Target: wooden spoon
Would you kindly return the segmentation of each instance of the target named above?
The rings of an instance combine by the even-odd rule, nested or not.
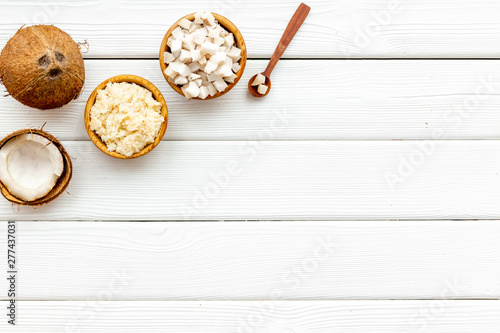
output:
[[[270,92],[271,88],[271,83],[270,76],[272,71],[295,35],[305,20],[311,8],[303,3],[301,3],[289,23],[274,53],[271,58],[267,67],[261,74],[265,76],[265,82],[264,84],[268,87],[266,92],[264,94],[260,94],[257,90],[257,86],[251,86],[258,74],[253,76],[250,80],[248,84],[249,91],[256,97],[264,97]]]

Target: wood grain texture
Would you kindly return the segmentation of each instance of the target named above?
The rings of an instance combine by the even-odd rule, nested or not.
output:
[[[426,2],[407,0],[390,1],[383,0],[335,1],[311,0],[306,3],[312,8],[309,18],[297,35],[284,56],[289,57],[316,57],[340,58],[359,57],[402,58],[429,57],[498,57],[500,46],[498,42],[500,5],[497,1],[488,0],[466,1],[439,0]],[[171,25],[181,17],[199,9],[209,10],[225,16],[236,24],[246,40],[250,57],[270,57],[297,5],[297,1],[274,1],[260,0],[248,2],[236,0],[214,0],[210,2],[185,1],[176,3],[150,0],[146,1],[98,1],[86,0],[77,2],[64,0],[42,2],[34,1],[2,1],[2,9],[0,13],[0,49],[19,27],[28,23],[47,23],[54,24],[66,31],[78,42],[89,41],[90,49],[85,57],[139,57],[157,58],[162,37]]]
[[[462,301],[435,302],[433,301],[291,301],[274,303],[270,302],[181,302],[111,302],[107,301],[95,302],[41,302],[27,301],[18,303],[21,311],[17,326],[13,328],[8,326],[4,320],[0,324],[2,332],[96,332],[134,333],[139,332],[200,332],[219,333],[223,332],[294,333],[329,333],[334,332],[357,333],[361,332],[380,333],[415,333],[419,332],[440,333],[452,332],[457,333],[497,333],[500,329],[500,301]]]
[[[17,222],[19,269],[18,300],[82,300],[95,299],[105,292],[107,300],[256,300],[277,298],[281,300],[376,299],[435,299],[498,298],[500,294],[500,221],[384,221],[222,222],[84,222],[63,221],[59,222]],[[0,246],[6,238],[6,222],[0,224]],[[0,290],[7,290],[6,279],[0,279]]]
[[[140,75],[159,88],[166,100],[170,115],[165,140],[252,140],[264,135],[267,140],[352,139],[428,139],[441,137],[445,139],[500,139],[500,61],[493,60],[455,61],[436,60],[336,61],[332,60],[314,61],[280,61],[273,75],[273,92],[264,99],[256,99],[251,96],[245,84],[253,74],[260,72],[266,67],[266,61],[249,61],[241,82],[226,96],[210,101],[187,101],[170,88],[165,81],[156,60],[86,60],[87,80],[81,97],[64,108],[45,112],[25,107],[10,97],[0,97],[0,133],[2,137],[17,129],[45,125],[44,129],[62,140],[88,140],[83,121],[84,108],[90,93],[98,84],[112,76],[126,73]],[[278,128],[273,131],[272,136],[265,135],[273,126]]]
[[[50,205],[35,210],[25,207],[18,210],[6,201],[0,201],[0,220],[185,220],[274,220],[278,219],[311,220],[453,219],[496,219],[500,217],[500,173],[500,141],[477,140],[471,141],[449,141],[304,141],[178,142],[162,142],[155,150],[139,159],[119,161],[109,157],[95,148],[91,142],[62,142],[74,160],[74,175],[68,190],[71,195],[63,195]]]
[[[41,127],[60,139],[74,160],[74,177],[66,194],[42,208],[14,207],[0,197],[0,220],[17,220],[18,296],[18,326],[13,328],[0,320],[0,332],[126,332],[393,333],[496,333],[500,331],[500,242],[500,111],[500,22],[500,2],[491,0],[388,1],[384,0],[310,0],[311,13],[273,73],[273,92],[264,99],[252,98],[242,83],[225,96],[213,101],[186,101],[166,84],[158,65],[158,51],[165,32],[179,18],[200,8],[218,13],[233,21],[245,37],[249,59],[242,81],[263,70],[298,3],[290,0],[266,1],[215,0],[210,2],[118,1],[12,1],[0,1],[0,50],[22,24],[55,23],[79,42],[88,41],[86,86],[80,99],[61,109],[43,112],[26,108],[9,97],[0,97],[0,137],[20,128]],[[83,120],[84,106],[91,91],[104,79],[121,74],[137,74],[149,80],[163,92],[171,115],[165,138],[154,151],[140,159],[121,161],[102,154],[88,141]],[[0,307],[6,311],[6,277],[0,279]],[[5,222],[0,222],[0,249],[6,249]],[[421,60],[386,60],[390,58],[426,58]],[[381,60],[352,60],[348,58],[377,58]]]

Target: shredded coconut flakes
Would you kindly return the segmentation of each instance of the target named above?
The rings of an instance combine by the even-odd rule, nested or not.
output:
[[[101,139],[110,151],[114,151],[127,157],[139,152],[145,147],[153,142],[159,133],[164,120],[161,114],[161,103],[155,100],[151,92],[147,89],[132,83],[123,82],[121,83],[108,83],[105,89],[98,91],[95,103],[92,107],[90,113],[90,127]]]

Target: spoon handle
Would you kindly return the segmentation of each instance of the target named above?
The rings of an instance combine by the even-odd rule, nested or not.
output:
[[[263,73],[269,77],[272,71],[288,46],[295,35],[305,20],[310,10],[310,7],[303,3],[301,3],[289,23],[280,41],[273,54],[267,67]]]

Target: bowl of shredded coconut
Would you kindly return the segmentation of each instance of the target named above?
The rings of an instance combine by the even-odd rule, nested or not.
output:
[[[152,150],[161,140],[166,130],[168,119],[168,111],[165,100],[159,90],[150,82],[140,77],[132,75],[119,75],[111,78],[103,82],[93,91],[88,100],[85,111],[85,124],[88,135],[94,144],[102,151],[108,155],[116,158],[127,159],[135,158],[144,155]]]

